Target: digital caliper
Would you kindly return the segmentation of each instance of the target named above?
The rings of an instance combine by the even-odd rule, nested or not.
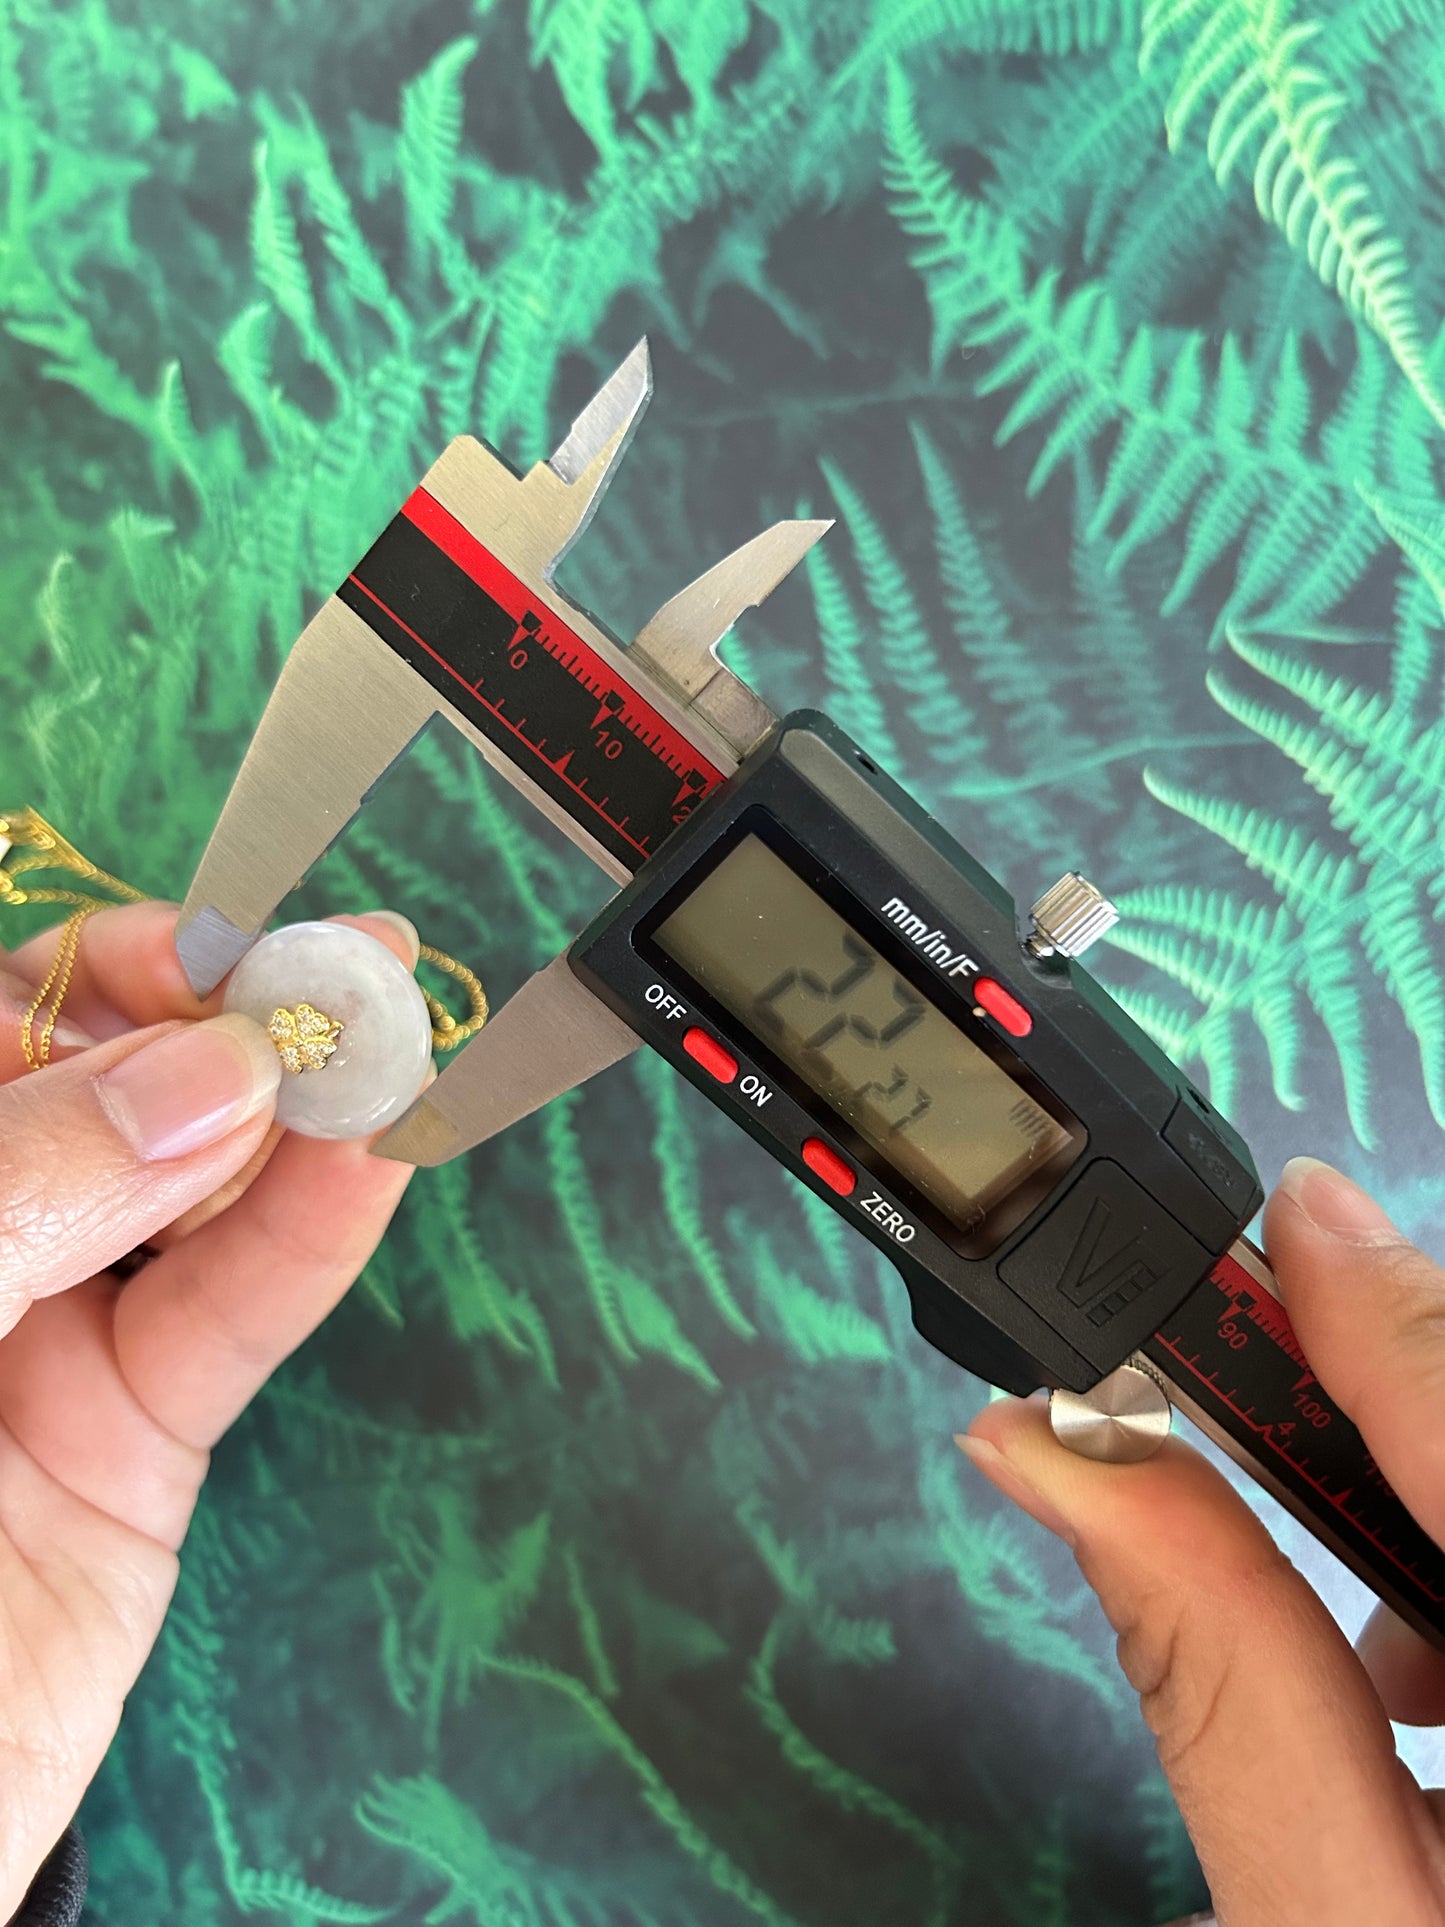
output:
[[[1073,959],[1115,920],[1111,906],[1082,876],[1068,875],[1036,905],[1022,934],[1008,892],[828,718],[807,710],[779,719],[715,654],[737,617],[773,589],[829,525],[784,521],[761,534],[678,594],[624,647],[555,587],[553,572],[594,511],[652,388],[642,343],[581,414],[552,458],[522,476],[476,439],[455,440],[292,649],[187,897],[176,940],[193,987],[206,995],[263,931],[279,902],[345,828],[377,780],[440,715],[624,887],[566,951],[526,983],[375,1148],[421,1166],[453,1158],[647,1043],[887,1255],[904,1277],[918,1331],[957,1363],[1014,1394],[1050,1387],[1055,1431],[1075,1449],[1097,1457],[1140,1457],[1160,1441],[1177,1405],[1423,1633],[1445,1644],[1445,1556],[1411,1520],[1302,1354],[1259,1254],[1240,1236],[1263,1197],[1241,1138]]]

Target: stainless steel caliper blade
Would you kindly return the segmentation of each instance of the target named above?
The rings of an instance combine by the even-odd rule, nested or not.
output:
[[[518,739],[484,699],[482,657],[515,653],[514,635],[528,619],[527,637],[560,640],[621,665],[622,650],[551,585],[551,573],[592,517],[652,390],[646,341],[641,342],[582,412],[552,457],[523,476],[474,437],[454,440],[348,582],[324,604],[291,651],[184,903],[176,943],[193,988],[205,996],[259,935],[280,901],[343,831],[384,773],[437,715],[444,716],[618,881],[634,868],[584,809],[570,810],[546,777],[546,745]],[[690,736],[701,731],[664,698],[680,764],[692,767]],[[391,601],[364,587],[370,574],[382,576]]]
[[[375,1147],[380,1154],[418,1165],[442,1162],[496,1134],[637,1046],[637,1036],[590,994],[559,957],[518,992]],[[688,715],[703,714],[722,750],[714,756],[719,768],[729,769],[773,727],[774,717],[757,696],[717,661],[716,646],[742,612],[764,600],[831,524],[827,522],[783,522],[763,532],[712,567],[669,601],[641,630],[625,658],[634,688],[667,693]]]
[[[378,1153],[411,1164],[438,1164],[482,1142],[637,1047],[639,1038],[577,982],[561,957],[526,984],[411,1109],[378,1140]],[[673,596],[642,629],[628,651],[629,672],[650,686],[661,683],[691,711],[702,711],[736,757],[744,755],[773,727],[773,714],[742,680],[719,664],[716,648],[739,616],[765,599],[828,529],[831,522],[776,522]]]
[[[646,666],[730,743],[741,760],[766,734],[776,718],[753,690],[718,660],[718,646],[746,610],[759,605],[833,525],[832,520],[789,520],[776,523],[722,559],[667,602],[639,631],[629,651],[629,660]]]
[[[285,666],[184,904],[176,941],[193,987],[207,994],[261,932],[280,900],[345,828],[383,774],[437,716],[451,722],[518,789],[617,881],[626,881],[774,724],[768,707],[717,661],[716,646],[743,610],[763,600],[829,524],[780,522],[717,564],[662,608],[628,651],[554,585],[553,571],[591,518],[652,390],[644,341],[594,396],[550,459],[519,477],[501,457],[471,437],[455,440],[299,640]],[[624,1055],[637,1041],[558,965],[534,978],[386,1138],[387,1153],[430,1164],[454,1155]]]
[[[636,1050],[642,1040],[574,976],[563,954],[524,983],[426,1093],[378,1141],[376,1149],[382,1155],[418,1166],[434,1166],[497,1134]]]
[[[195,993],[206,996],[260,935],[279,902],[351,821],[373,786],[431,721],[440,706],[435,696],[350,609],[333,596],[322,606],[288,657],[186,897],[177,927],[176,946]]]

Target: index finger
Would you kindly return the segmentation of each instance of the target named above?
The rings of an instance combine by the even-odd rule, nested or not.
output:
[[[179,911],[175,904],[156,901],[103,909],[85,918],[64,1005],[65,1019],[99,1040],[173,1019],[196,1020],[220,1012],[220,994],[201,1001],[193,993],[175,948],[174,933]],[[38,987],[52,966],[65,925],[61,924],[30,939],[6,960],[6,971]]]

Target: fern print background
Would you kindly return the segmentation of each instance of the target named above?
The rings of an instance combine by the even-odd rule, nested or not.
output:
[[[778,514],[834,513],[840,526],[728,650],[774,706],[825,706],[1026,901],[1065,866],[1081,864],[1124,910],[1099,974],[1247,1132],[1270,1179],[1293,1148],[1336,1158],[1437,1249],[1445,1216],[1445,976],[1441,956],[1445,14],[1427,0],[357,0],[217,8],[200,0],[0,0],[3,800],[33,799],[92,854],[158,894],[181,894],[286,646],[451,434],[470,429],[530,463],[644,329],[654,345],[658,398],[565,583],[625,636],[691,575]],[[96,1923],[471,1921],[485,1927],[949,1927],[1157,1922],[1201,1903],[1204,1890],[1098,1615],[1065,1557],[970,1478],[948,1440],[984,1393],[916,1339],[888,1267],[663,1067],[639,1060],[458,1165],[422,1176],[365,1283],[225,1444],[192,1535],[175,1612],[88,1808]],[[504,994],[561,946],[607,888],[447,734],[424,742],[302,893],[311,912],[393,903]],[[1360,1590],[1302,1543],[1343,1617],[1360,1617]]]

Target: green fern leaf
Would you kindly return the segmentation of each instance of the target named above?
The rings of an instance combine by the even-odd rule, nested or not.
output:
[[[1392,1007],[1417,1044],[1425,1101],[1445,1128],[1445,977],[1433,931],[1441,891],[1437,850],[1445,833],[1445,720],[1422,721],[1415,701],[1354,684],[1315,663],[1231,630],[1234,655],[1293,702],[1289,711],[1211,675],[1210,689],[1224,710],[1295,763],[1328,806],[1331,834],[1149,775],[1152,794],[1227,843],[1271,884],[1279,906],[1263,942],[1262,910],[1148,893],[1121,904],[1133,925],[1115,934],[1120,946],[1170,976],[1202,1006],[1193,1029],[1180,1029],[1175,1012],[1166,1012],[1176,1047],[1207,1062],[1223,1080],[1221,1105],[1239,1075],[1240,1020],[1247,1016],[1267,1043],[1281,1100],[1292,1101],[1305,1050],[1299,998],[1312,1006],[1334,1046],[1353,1128],[1363,1144],[1373,1139],[1367,1017],[1371,1007]]]
[[[660,1354],[709,1391],[719,1391],[721,1381],[698,1347],[687,1337],[673,1309],[651,1283],[636,1272],[623,1272],[619,1276],[621,1310],[629,1336],[642,1351]]]
[[[342,184],[326,142],[309,113],[302,109],[298,126],[288,130],[289,164],[309,209],[320,226],[328,252],[349,295],[384,318],[395,342],[407,343],[414,332],[404,304],[397,298],[375,253],[364,234],[352,199]],[[400,151],[404,187],[411,195],[424,195],[420,180],[429,167],[443,178],[432,194],[445,200],[449,183],[444,157],[436,153],[436,123],[446,121],[445,107],[436,104],[436,62],[411,87],[428,87],[419,98],[408,90],[412,122],[410,143],[404,119]],[[433,119],[428,123],[425,110],[429,105]]]
[[[920,244],[913,258],[929,283],[937,362],[957,343],[993,351],[990,367],[975,383],[980,394],[1016,390],[996,439],[1003,443],[1052,416],[1028,482],[1035,495],[1065,460],[1111,438],[1104,484],[1090,532],[1112,536],[1110,566],[1118,569],[1139,546],[1184,523],[1183,555],[1162,612],[1177,610],[1236,543],[1240,549],[1238,574],[1223,614],[1260,610],[1297,625],[1332,607],[1359,581],[1382,546],[1382,530],[1359,504],[1362,481],[1429,474],[1428,419],[1408,390],[1409,412],[1381,422],[1379,404],[1382,357],[1362,338],[1357,369],[1335,414],[1311,442],[1305,401],[1308,393],[1293,344],[1287,342],[1274,388],[1259,385],[1237,342],[1226,336],[1211,369],[1202,336],[1144,326],[1126,334],[1106,285],[1096,281],[1062,295],[1055,270],[1030,281],[1019,236],[1008,221],[960,192],[924,143],[906,84],[895,72],[890,89],[888,175],[896,216]]]
[[[996,153],[991,154],[994,176],[987,193],[990,203],[1008,216],[1028,246],[1046,252],[1058,250],[1062,233],[1077,233],[1083,260],[1098,263],[1135,199],[1148,183],[1167,177],[1171,185],[1190,172],[1187,168],[1161,169],[1158,129],[1164,94],[1155,76],[1140,72],[1132,38],[1092,63],[1069,62],[1045,69],[1040,84],[1026,91],[1024,110],[1004,121]],[[1197,226],[1187,244],[1198,247]]]
[[[809,551],[805,563],[822,650],[822,665],[830,687],[829,707],[842,728],[862,742],[869,743],[879,761],[886,767],[902,768],[902,756],[889,725],[883,701],[870,666],[861,620],[834,560],[825,545],[817,544]],[[797,513],[803,518],[810,512],[800,503]]]
[[[568,1545],[562,1553],[568,1592],[596,1690],[600,1698],[607,1700],[617,1697],[620,1687],[606,1650],[600,1619],[586,1587],[580,1559],[575,1547]]]
[[[1362,171],[1354,159],[1336,149],[1346,98],[1306,56],[1324,31],[1323,22],[1287,22],[1288,0],[1146,0],[1140,62],[1145,70],[1172,58],[1176,74],[1164,117],[1171,147],[1178,147],[1194,117],[1213,101],[1206,145],[1211,167],[1223,187],[1238,166],[1252,165],[1256,207],[1308,260],[1312,268],[1381,339],[1433,418],[1445,427],[1445,406],[1431,371],[1406,285],[1405,252],[1374,210]]]
[[[612,141],[577,205],[558,198],[539,210],[526,239],[490,283],[489,298],[496,317],[479,396],[480,430],[496,442],[508,434],[528,456],[540,456],[548,442],[545,405],[561,355],[568,346],[593,343],[623,290],[640,289],[664,323],[682,337],[686,326],[668,298],[659,259],[667,236],[725,200],[778,185],[777,158],[808,111],[799,95],[797,65],[786,49],[730,94],[714,97],[663,124],[642,117],[635,130]],[[790,203],[781,197],[771,217],[776,226]]]
[[[403,88],[401,100],[401,131],[398,152],[401,185],[413,240],[443,251],[453,243],[452,220],[455,203],[463,114],[462,79],[479,45],[474,37],[461,37],[442,50],[425,70]]]
[[[927,742],[931,756],[945,766],[975,763],[985,748],[957,679],[943,665],[905,571],[883,533],[882,527],[859,493],[836,466],[825,460],[821,465],[851,540],[872,614],[872,624],[884,679],[901,692],[905,714]]]
[[[532,64],[550,63],[574,119],[604,156],[614,148],[619,136],[609,82],[614,64],[621,60],[627,71],[626,101],[634,107],[652,81],[655,68],[655,33],[642,0],[529,0]]]
[[[242,312],[222,335],[217,347],[217,359],[235,392],[273,453],[279,452],[285,433],[286,410],[275,389],[271,342],[274,311],[267,302],[257,302]]]
[[[838,76],[840,86],[873,72],[921,47],[936,55],[948,52],[1011,54],[1037,53],[1057,57],[1135,43],[1140,29],[1142,0],[876,0],[866,39]]]
[[[844,1299],[817,1291],[795,1270],[780,1263],[770,1245],[760,1244],[756,1256],[760,1300],[769,1330],[787,1346],[789,1354],[811,1365],[844,1360],[883,1362],[891,1355],[891,1341],[876,1322]]]
[[[1160,153],[1161,143],[1144,149],[1148,162],[1136,192],[1122,203],[1106,243],[1085,258],[1102,273],[1122,313],[1145,315],[1174,312],[1182,290],[1197,282],[1202,287],[1215,286],[1222,266],[1238,258],[1239,250],[1227,202],[1222,198],[1204,153],[1192,148],[1172,154]],[[1256,276],[1246,279],[1252,317],[1259,298]],[[1108,208],[1117,197],[1103,193],[1096,200]],[[1327,302],[1334,317],[1339,310]]]
[[[958,1857],[945,1840],[889,1794],[827,1755],[817,1744],[806,1736],[781,1703],[775,1676],[781,1621],[775,1621],[751,1667],[746,1696],[789,1762],[845,1812],[855,1813],[896,1831],[926,1858],[931,1880],[933,1905],[927,1917],[930,1927],[947,1927],[961,1870]]]
[[[695,0],[652,0],[649,19],[659,38],[670,50],[680,77],[695,101],[707,100],[730,57],[746,38],[750,22],[750,0],[710,0],[707,6],[698,6]]]
[[[239,104],[238,94],[217,66],[197,49],[175,40],[169,47],[170,65],[181,86],[181,111],[186,120],[191,121],[230,114]]]
[[[345,376],[335,353],[322,330],[316,308],[314,292],[283,183],[276,181],[268,164],[266,142],[258,143],[254,158],[256,188],[251,227],[252,258],[257,277],[295,329],[303,352],[329,375],[339,392],[345,385]]]
[[[1395,644],[1391,660],[1391,707],[1413,720],[1431,691],[1440,685],[1442,677],[1442,623],[1445,619],[1445,602],[1440,591],[1445,588],[1445,570],[1438,590],[1419,569],[1410,569],[1403,575],[1396,595]]]
[[[155,441],[185,477],[202,506],[213,513],[220,509],[220,502],[211,492],[208,477],[208,465],[191,415],[179,363],[172,361],[164,369],[156,407]]]
[[[1041,680],[1014,630],[981,540],[968,516],[958,484],[933,441],[916,422],[910,428],[934,522],[935,540],[945,598],[957,643],[971,672],[994,701],[1015,714],[1038,695]],[[1030,716],[1023,725],[1030,729],[1037,719]]]
[[[583,1265],[583,1275],[602,1329],[615,1351],[627,1362],[635,1362],[637,1356],[619,1305],[623,1281],[602,1237],[600,1206],[589,1177],[571,1118],[573,1104],[566,1096],[552,1104],[542,1118],[542,1130],[559,1198],[566,1199],[565,1214],[568,1230]]]
[[[1445,615],[1445,507],[1435,498],[1406,498],[1384,491],[1361,486],[1361,493],[1385,531],[1404,552],[1434,593],[1441,613]]]
[[[681,1083],[670,1069],[648,1065],[643,1073],[658,1120],[652,1148],[659,1175],[663,1201],[670,1223],[724,1323],[737,1335],[748,1340],[756,1336],[756,1327],[738,1304],[727,1274],[727,1268],[706,1228],[700,1197],[700,1167],[694,1140],[684,1120]]]
[[[1334,1042],[1354,1121],[1361,1134],[1368,1134],[1368,1086],[1361,1047],[1363,995],[1357,972],[1343,969],[1332,944],[1338,925],[1336,906],[1353,873],[1317,851],[1310,870],[1289,871],[1290,854],[1302,847],[1300,832],[1264,814],[1194,793],[1149,771],[1145,784],[1160,801],[1225,840],[1280,886],[1287,900],[1273,910],[1218,893],[1171,889],[1126,893],[1130,925],[1117,944],[1178,983],[1203,1007],[1186,1018],[1164,1006],[1170,1048],[1180,1060],[1204,1063],[1221,1110],[1232,1106],[1244,1071],[1242,1019],[1256,1027],[1267,1048],[1276,1098],[1289,1110],[1303,1106],[1298,1077],[1306,1045],[1300,1000],[1315,1004]],[[1144,1012],[1145,1027],[1163,1044],[1166,1034]]]

